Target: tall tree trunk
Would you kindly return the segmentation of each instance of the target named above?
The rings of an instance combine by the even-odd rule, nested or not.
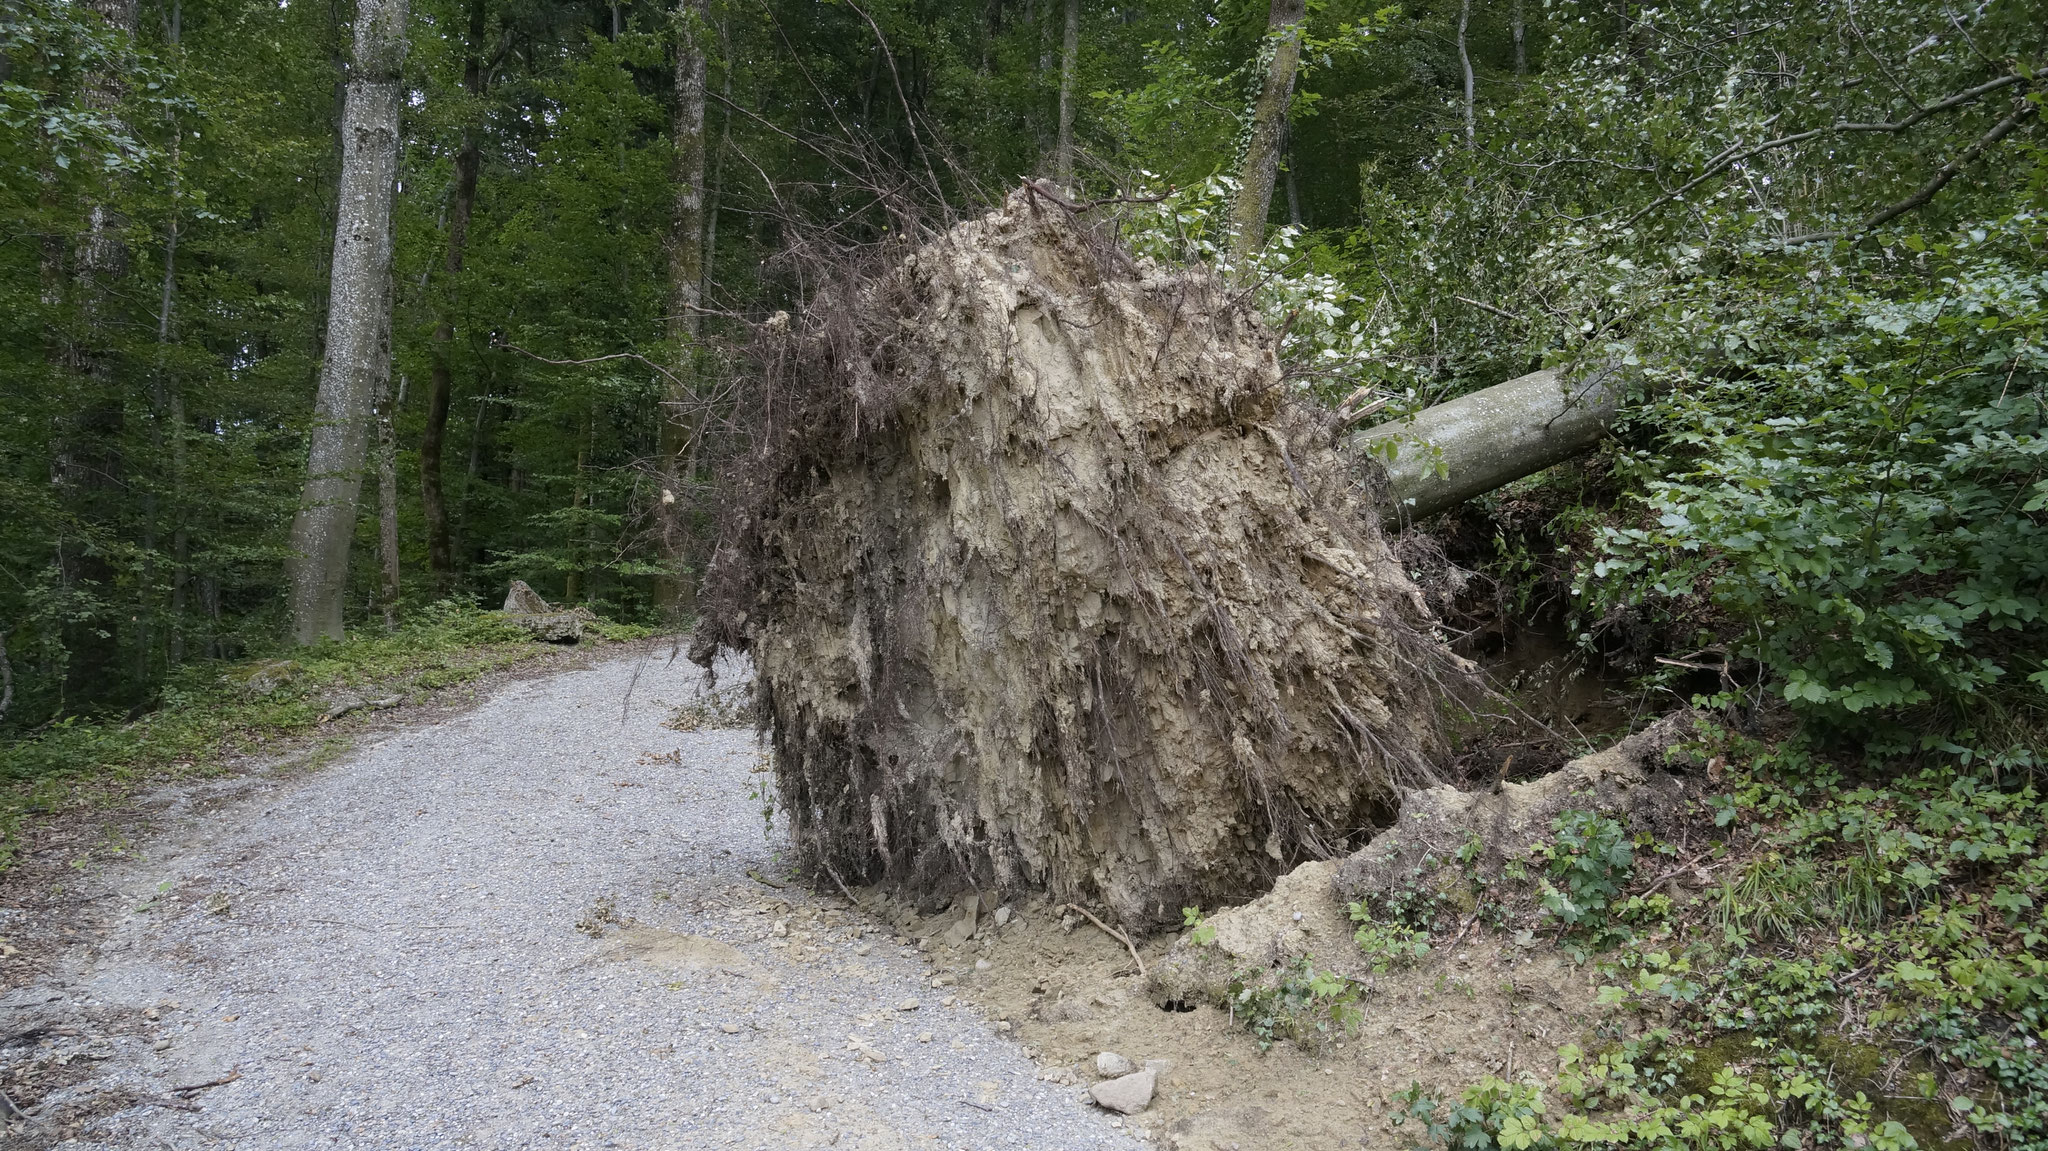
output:
[[[701,261],[700,300],[708,299],[717,251],[717,240],[723,183],[722,176],[725,157],[730,147],[731,125],[731,101],[733,70],[730,65],[731,56],[727,25],[721,21],[719,32],[722,58],[727,62],[722,79],[721,135],[711,157],[705,209],[706,220]]]
[[[1063,188],[1071,189],[1074,179],[1073,134],[1074,112],[1074,92],[1078,63],[1080,0],[1065,0],[1065,22],[1059,96],[1058,129],[1055,157],[1055,181]]]
[[[447,421],[452,391],[452,358],[459,284],[465,258],[467,234],[472,217],[480,167],[480,155],[475,124],[464,127],[455,165],[439,319],[433,334],[428,400],[420,447],[420,477],[422,512],[427,536],[429,568],[438,590],[447,591],[453,575],[453,556],[442,475]],[[468,0],[464,87],[473,99],[483,96],[482,44],[485,28],[484,0]]]
[[[1469,152],[1476,147],[1475,86],[1474,72],[1468,48],[1468,27],[1472,0],[1462,0],[1458,24],[1457,45],[1463,73],[1463,111],[1466,147]]]
[[[1306,7],[1305,0],[1272,0],[1269,12],[1269,30],[1266,43],[1273,54],[1253,113],[1250,137],[1241,172],[1241,184],[1232,211],[1232,264],[1243,269],[1264,244],[1266,223],[1284,142],[1287,113],[1298,69]]]
[[[1515,71],[1518,76],[1526,75],[1527,71],[1526,42],[1525,38],[1526,28],[1524,8],[1524,0],[1514,0],[1512,11],[1512,35],[1515,63]]]
[[[292,635],[301,645],[342,634],[349,555],[360,493],[372,403],[390,368],[392,211],[399,138],[399,120],[408,0],[357,0],[353,55],[343,106],[341,183],[332,260],[326,339],[317,394],[306,481],[291,533],[290,600]]]
[[[662,503],[660,531],[665,573],[657,583],[658,606],[675,621],[688,609],[693,588],[686,572],[686,541],[679,515],[688,505],[680,498],[687,489],[686,456],[694,440],[698,416],[692,384],[699,332],[704,260],[705,109],[707,68],[704,48],[707,0],[679,0],[676,16],[677,29],[672,181],[674,186],[671,222],[667,335],[677,349],[680,370],[670,379],[661,430],[662,480],[665,490],[677,493],[677,504]]]
[[[378,444],[379,536],[379,555],[381,574],[379,600],[386,630],[395,631],[398,624],[398,600],[400,589],[400,572],[397,503],[395,409],[403,402],[404,380],[402,376],[397,396],[392,396],[387,373],[375,402],[375,420]]]
[[[76,237],[71,275],[72,325],[57,348],[60,365],[77,387],[52,433],[52,480],[71,520],[82,525],[107,522],[125,502],[129,486],[124,448],[128,408],[115,339],[122,282],[132,271],[124,217],[110,196],[86,205],[83,231]],[[112,592],[118,581],[113,565],[101,550],[87,546],[79,536],[60,536],[56,544],[56,570],[63,591],[81,596],[76,608],[93,613],[74,617],[63,627],[63,645],[68,654],[67,679],[102,697],[120,674],[120,639],[111,622],[123,608],[112,602],[92,603],[95,591]],[[98,67],[85,78],[83,104],[121,129],[127,78],[116,67]],[[88,6],[111,28],[127,37],[136,33],[136,0],[89,0]],[[64,273],[64,244],[55,236],[45,254],[46,288],[50,272]],[[53,298],[64,299],[61,282]]]

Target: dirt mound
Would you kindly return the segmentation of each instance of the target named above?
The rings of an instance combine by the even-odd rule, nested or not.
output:
[[[1407,795],[1398,822],[1346,861],[1335,871],[1334,890],[1342,899],[1373,901],[1396,892],[1433,897],[1448,913],[1472,902],[1468,889],[1475,879],[1485,881],[1495,898],[1508,898],[1515,889],[1499,882],[1511,862],[1526,862],[1532,847],[1553,837],[1555,819],[1570,810],[1606,813],[1619,819],[1629,831],[1667,838],[1686,817],[1689,794],[1686,780],[1664,770],[1666,750],[1690,733],[1695,716],[1687,710],[1666,717],[1608,749],[1573,760],[1559,770],[1527,783],[1504,783],[1489,792],[1468,792],[1442,785]]]
[[[765,331],[754,449],[735,468],[723,538],[704,590],[693,659],[728,647],[751,652],[775,749],[777,788],[803,862],[852,883],[883,882],[939,898],[959,889],[1048,889],[1057,899],[1100,898],[1128,925],[1174,921],[1182,904],[1253,894],[1298,862],[1340,854],[1357,830],[1393,814],[1400,790],[1429,782],[1442,680],[1456,678],[1419,595],[1396,566],[1322,423],[1289,405],[1271,331],[1211,276],[1134,264],[1055,202],[1026,190],[876,274],[824,289],[803,319]]]

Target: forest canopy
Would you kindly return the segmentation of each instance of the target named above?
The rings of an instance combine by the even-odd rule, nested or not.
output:
[[[1279,330],[1291,384],[1310,402],[1385,419],[1540,368],[1617,373],[1629,399],[1600,452],[1423,525],[1528,613],[1551,612],[1587,650],[1677,691],[1788,709],[1878,751],[2034,766],[2048,693],[2044,450],[2044,9],[2035,2],[1426,2],[763,0],[680,4],[419,0],[402,41],[390,252],[390,355],[344,589],[348,627],[376,627],[443,600],[489,598],[511,578],[616,618],[676,622],[708,555],[718,420],[750,380],[732,348],[814,288],[804,250],[856,250],[981,209],[1025,177],[1056,177],[1079,198],[1124,196],[1121,238],[1140,253],[1232,265]],[[354,8],[295,0],[7,0],[0,36],[0,630],[9,678],[5,731],[147,708],[179,667],[277,648],[290,631],[287,579],[330,317],[346,89],[365,70]],[[1233,217],[1262,152],[1259,113],[1279,54],[1300,62],[1282,98],[1262,230]]]

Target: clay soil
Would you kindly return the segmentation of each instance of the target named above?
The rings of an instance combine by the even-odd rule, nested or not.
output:
[[[955,946],[943,935],[960,917],[950,912],[924,919],[889,903],[875,909],[929,951],[937,979],[1011,1029],[1048,1078],[1081,1093],[1095,1081],[1094,1056],[1111,1050],[1140,1065],[1149,1060],[1168,1061],[1150,1108],[1125,1122],[1176,1151],[1261,1151],[1412,1147],[1422,1132],[1392,1125],[1392,1095],[1416,1082],[1447,1097],[1487,1076],[1549,1075],[1557,1046],[1592,1033],[1607,1013],[1594,1003],[1598,985],[1592,973],[1541,942],[1526,947],[1479,929],[1404,970],[1370,977],[1362,1027],[1315,1050],[1284,1040],[1264,1052],[1226,1010],[1206,1004],[1157,1001],[1161,994],[1139,971],[1125,945],[1084,921],[1068,929],[1049,904],[1024,904],[1004,928],[983,916],[975,937]],[[1139,946],[1148,970],[1157,968],[1178,936],[1167,933]]]

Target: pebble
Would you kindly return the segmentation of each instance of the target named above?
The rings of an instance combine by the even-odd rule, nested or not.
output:
[[[1004,906],[997,909],[994,914],[994,922],[999,927],[1007,926],[1015,914],[1009,906]]]
[[[920,1010],[921,1005],[920,1001],[913,999],[908,999],[898,1004],[897,1010],[905,1012]]]
[[[1098,1054],[1095,1059],[1095,1069],[1098,1076],[1107,1079],[1120,1077],[1132,1073],[1136,1068],[1130,1059],[1114,1051],[1105,1051]]]
[[[988,959],[980,958],[975,961],[974,968],[976,972],[981,973],[986,972],[992,969],[993,965]]]
[[[726,1034],[731,1035],[735,1035],[739,1033],[741,1029],[738,1025],[728,1022],[719,1024],[719,1029]]]

